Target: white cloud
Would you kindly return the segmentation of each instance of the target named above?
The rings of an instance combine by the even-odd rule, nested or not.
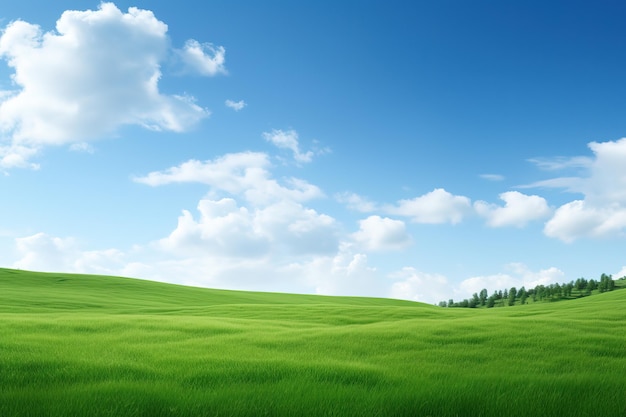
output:
[[[229,99],[225,101],[225,105],[230,108],[236,111],[239,111],[243,109],[246,105],[245,100],[235,101]]]
[[[619,279],[623,277],[626,277],[626,266],[623,266],[620,271],[616,272],[618,273],[612,274],[612,275],[614,279]]]
[[[514,226],[519,227],[525,226],[528,222],[545,218],[551,214],[551,209],[549,208],[545,199],[535,195],[526,195],[516,191],[509,191],[499,195],[500,199],[505,202],[505,206],[503,207],[481,201],[474,202],[474,207],[477,213],[487,219],[487,224],[492,227]]]
[[[380,251],[397,250],[405,248],[411,244],[411,239],[406,230],[405,222],[399,220],[395,220],[388,218],[382,218],[379,216],[370,216],[367,218],[359,221],[359,231],[352,234],[352,238],[366,251]]]
[[[502,181],[506,178],[502,175],[498,174],[481,174],[480,177],[486,180],[491,181]]]
[[[77,152],[82,152],[92,154],[96,151],[95,150],[91,144],[84,142],[79,142],[72,144],[69,149],[72,151]]]
[[[208,254],[212,256],[234,256],[247,257],[258,256],[266,253],[269,241],[256,231],[253,225],[253,216],[246,207],[238,207],[235,200],[226,198],[216,201],[204,199],[199,202],[197,207],[201,217],[196,221],[191,213],[185,209],[178,220],[177,226],[168,237],[161,239],[158,243],[158,248],[167,252],[185,257],[201,256]]]
[[[191,39],[185,42],[183,50],[177,50],[178,54],[189,69],[202,75],[209,76],[226,73],[225,65],[225,48],[221,46],[215,46],[210,43],[200,43],[195,40]]]
[[[593,163],[593,159],[588,157],[576,156],[578,157],[566,157],[544,158],[532,158],[527,161],[531,162],[541,169],[546,170],[560,170],[570,168],[587,168]]]
[[[271,130],[273,131],[263,133],[264,139],[281,149],[287,149],[293,152],[294,159],[298,162],[302,162],[304,163],[311,162],[314,155],[312,151],[302,152],[300,151],[297,132],[293,130],[284,131],[280,130]]]
[[[179,218],[177,228],[167,237],[157,242],[158,249],[184,258],[224,256],[241,259],[264,256],[280,256],[286,258],[309,254],[327,254],[336,252],[338,245],[335,222],[333,218],[302,206],[294,202],[284,201],[259,209],[239,207],[234,199],[225,198],[218,200],[202,199],[197,206],[201,217],[196,221],[190,212],[186,211]]]
[[[31,270],[102,274],[116,274],[124,264],[125,258],[123,253],[115,249],[95,251],[84,251],[80,249],[75,239],[70,237],[62,238],[50,236],[44,233],[38,233],[31,236],[15,239],[17,255],[19,259],[12,264],[14,268]]]
[[[546,224],[544,228],[544,232],[547,236],[557,238],[565,242],[571,243],[576,239],[583,237],[602,238],[624,235],[623,231],[626,226],[626,207],[620,204],[615,204],[605,207],[597,207],[585,200],[576,200],[565,204],[558,208],[553,216]]]
[[[245,152],[241,153],[229,154],[211,161],[204,161],[190,160],[178,166],[170,168],[164,171],[154,171],[143,177],[133,178],[137,182],[153,186],[175,183],[196,182],[211,186],[214,190],[223,191],[233,195],[244,195],[248,201],[257,205],[267,204],[285,199],[300,202],[323,197],[323,193],[318,187],[300,179],[292,178],[285,180],[285,185],[280,184],[272,178],[269,169],[271,165],[267,154],[254,152]]]
[[[422,196],[407,200],[401,200],[394,206],[389,205],[384,207],[385,213],[410,217],[413,222],[420,223],[434,224],[449,223],[455,224],[461,222],[465,215],[471,213],[471,203],[469,198],[462,196],[456,196],[443,189],[439,188]]]
[[[38,150],[32,147],[13,144],[8,146],[0,146],[0,168],[29,168],[35,170],[39,169],[39,164],[28,162],[32,157],[37,154]]]
[[[366,198],[354,193],[345,192],[343,193],[339,193],[335,195],[335,199],[340,203],[345,204],[349,209],[365,213],[376,211],[378,209],[378,205],[371,201]]]
[[[423,302],[433,304],[451,298],[452,287],[445,276],[438,274],[434,274],[421,272],[412,267],[406,267],[398,271],[391,274],[388,277],[396,282],[392,284],[389,296],[392,298]]]
[[[343,243],[336,254],[332,256],[316,257],[308,261],[292,263],[280,269],[280,273],[286,276],[300,277],[304,285],[313,289],[316,294],[325,295],[380,296],[386,292],[385,284],[376,268],[369,266],[367,255],[353,252],[351,244]]]
[[[43,33],[39,26],[18,20],[9,24],[0,36],[0,55],[14,71],[12,79],[15,90],[0,94],[0,130],[11,143],[0,148],[0,162],[3,167],[28,167],[28,159],[44,146],[80,143],[112,134],[122,125],[137,125],[156,130],[185,131],[210,113],[196,104],[193,97],[181,95],[164,95],[159,92],[158,83],[161,76],[160,64],[166,59],[168,50],[167,25],[157,19],[151,11],[131,7],[125,14],[112,3],[101,3],[98,10],[65,11],[56,23],[56,31]]]
[[[547,187],[564,188],[568,191],[582,194],[584,198],[571,201],[562,205],[554,212],[554,216],[545,224],[544,233],[550,237],[554,237],[566,242],[571,242],[580,238],[602,238],[618,236],[623,236],[626,225],[626,160],[626,138],[601,143],[595,142],[590,142],[589,147],[593,153],[593,158],[579,157],[568,160],[557,159],[555,163],[543,162],[551,169],[575,166],[585,168],[585,176],[573,177],[563,177],[540,181],[525,187]]]

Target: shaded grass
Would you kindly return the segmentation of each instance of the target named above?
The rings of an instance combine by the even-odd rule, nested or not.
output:
[[[563,303],[534,304],[502,309],[447,309],[396,300],[255,293],[199,289],[120,278],[20,272],[0,269],[0,416],[250,416],[310,415],[315,416],[558,416],[626,416],[626,291],[608,293]]]

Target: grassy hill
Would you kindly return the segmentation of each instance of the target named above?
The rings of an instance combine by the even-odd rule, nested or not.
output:
[[[209,290],[115,277],[38,273],[0,269],[0,416],[356,416],[626,416],[626,291],[617,291],[560,303],[536,304],[496,309],[451,309],[397,300]]]

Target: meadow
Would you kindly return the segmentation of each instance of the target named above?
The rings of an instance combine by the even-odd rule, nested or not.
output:
[[[532,304],[493,309],[465,309],[445,308],[399,300],[228,291],[194,288],[125,278],[19,271],[0,268],[0,416],[434,416],[626,416],[626,291],[620,290],[564,302]]]

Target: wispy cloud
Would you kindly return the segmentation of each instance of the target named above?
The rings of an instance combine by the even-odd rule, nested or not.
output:
[[[561,170],[569,168],[589,168],[593,162],[593,158],[582,156],[578,156],[574,157],[565,157],[543,158],[532,158],[527,160],[541,169],[550,171]]]
[[[76,152],[81,152],[86,153],[93,154],[95,151],[94,147],[90,144],[85,142],[78,142],[70,145],[70,150]]]
[[[271,165],[268,154],[257,152],[245,152],[241,153],[230,154],[211,160],[205,161],[191,160],[162,171],[155,171],[141,177],[135,177],[133,181],[152,186],[157,186],[174,183],[200,183],[209,185],[214,192],[225,192],[231,195],[243,196],[246,200],[258,205],[268,204],[285,199],[300,202],[322,197],[324,193],[316,186],[298,178],[290,178],[281,183],[272,177],[270,170]]]
[[[560,177],[539,181],[523,186],[527,188],[536,187],[563,188],[568,191],[582,194],[583,198],[572,201],[562,205],[555,211],[553,217],[545,224],[544,233],[548,236],[557,238],[565,242],[571,242],[582,237],[601,238],[623,235],[626,228],[626,160],[626,137],[616,141],[592,142],[588,145],[594,156],[549,160],[540,164],[547,169],[554,170],[574,167],[582,169],[581,176]]]
[[[312,151],[302,152],[300,149],[298,134],[295,130],[289,130],[285,131],[276,129],[269,132],[263,133],[264,139],[281,149],[287,149],[292,151],[294,159],[298,162],[307,163],[312,161],[314,154]]]
[[[498,174],[481,174],[480,177],[486,180],[491,181],[502,181],[506,178],[502,175]]]
[[[239,111],[243,109],[246,105],[245,101],[243,100],[235,101],[228,99],[225,101],[225,105],[230,108],[236,111]]]
[[[355,193],[343,192],[335,195],[335,199],[340,203],[345,204],[349,209],[365,213],[373,212],[378,210],[378,203],[373,202],[366,198]]]

